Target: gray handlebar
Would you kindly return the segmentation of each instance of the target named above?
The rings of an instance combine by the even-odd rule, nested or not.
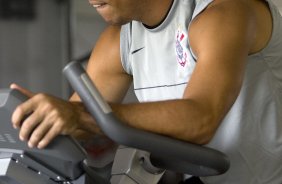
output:
[[[209,176],[222,174],[228,170],[230,164],[228,158],[222,153],[216,150],[209,148],[192,144],[182,141],[164,136],[141,130],[130,127],[121,122],[114,115],[109,105],[104,100],[79,62],[71,62],[65,67],[63,71],[74,90],[76,91],[87,108],[96,121],[99,126],[106,135],[114,141],[120,144],[139,149],[147,151],[151,153],[151,159],[153,164],[158,167],[162,167],[180,172],[197,176]]]

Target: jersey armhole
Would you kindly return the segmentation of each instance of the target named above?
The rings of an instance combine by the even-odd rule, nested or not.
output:
[[[120,57],[122,66],[127,74],[132,75],[132,71],[131,64],[129,59],[130,53],[130,45],[131,41],[130,36],[130,27],[131,23],[127,23],[129,24],[126,24],[121,27],[120,36]]]

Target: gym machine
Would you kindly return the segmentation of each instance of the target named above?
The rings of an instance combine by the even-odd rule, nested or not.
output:
[[[109,183],[116,184],[156,184],[161,178],[166,169],[196,176],[211,176],[225,173],[229,167],[229,161],[225,154],[210,148],[189,143],[168,137],[132,128],[119,121],[113,114],[109,105],[105,102],[80,63],[76,62],[71,62],[64,68],[63,72],[73,88],[77,92],[85,106],[95,119],[102,130],[108,137],[121,146],[117,150],[111,170],[111,177],[108,179],[102,176],[103,169],[97,168],[89,167],[87,163],[87,154],[77,141],[69,136],[59,136],[43,150],[28,147],[25,142],[18,140],[18,131],[13,128],[10,121],[12,113],[17,105],[28,99],[18,91],[13,89],[6,89],[0,90],[0,115],[1,119],[0,130],[0,184],[54,184],[58,183],[69,184],[83,184],[90,183],[105,184]]]

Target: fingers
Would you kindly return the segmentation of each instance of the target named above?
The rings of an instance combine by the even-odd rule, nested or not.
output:
[[[57,122],[52,120],[52,118],[50,118],[43,116],[38,113],[35,112],[30,115],[24,120],[20,129],[19,136],[22,141],[28,141],[28,146],[31,148],[37,147],[37,148],[41,149],[47,146],[56,136],[60,134],[62,130],[61,125],[61,124]]]
[[[47,132],[44,136],[39,142],[37,146],[37,148],[42,149],[46,147],[56,136],[60,134],[60,130],[61,130],[60,128],[56,126],[52,126],[50,130],[49,128],[48,134]]]
[[[38,125],[35,130],[33,130],[32,134],[31,134],[28,142],[28,146],[32,148],[35,147],[41,149],[47,146],[53,138],[58,135],[60,131],[56,127],[55,131],[53,130],[52,129],[52,123],[51,123],[45,119],[45,120]],[[55,132],[50,132],[50,131],[54,131]],[[50,135],[47,137],[45,136]]]
[[[47,146],[57,135],[61,133],[62,129],[60,123],[57,123],[50,118],[47,117],[39,114],[35,112],[31,114],[24,120],[20,129],[19,136],[22,141],[28,141],[28,146],[31,148],[37,147],[37,148],[41,149]]]
[[[25,95],[29,97],[33,97],[34,95],[34,93],[18,85],[14,83],[13,82],[10,86],[11,89],[16,89],[23,93]]]
[[[40,123],[42,119],[42,118],[37,115],[36,113],[33,113],[27,117],[23,122],[19,133],[19,137],[22,141],[26,141],[30,139],[30,136],[31,134]]]
[[[71,134],[77,130],[79,125],[77,122],[79,122],[79,112],[82,110],[75,105],[71,103],[65,101],[48,95],[42,94],[38,94],[18,106],[13,113],[12,118],[13,127],[20,128],[19,136],[22,141],[28,141],[28,146],[31,147],[43,148],[47,146],[58,134],[67,135]]]
[[[43,113],[47,109],[39,105],[43,100],[44,102],[42,95],[38,95],[33,98],[31,98],[28,100],[17,106],[17,107],[13,113],[11,118],[12,122],[14,128],[20,128],[19,135],[20,140],[24,141],[28,141],[28,146],[31,147],[35,147],[45,134],[47,133],[51,126],[50,123],[49,123],[45,121],[47,112]],[[11,86],[14,87],[16,86]]]
[[[34,105],[32,101],[30,100],[27,101],[18,106],[15,110],[12,115],[12,119],[11,117],[12,123],[14,128],[20,128],[22,123],[28,115],[32,113],[33,111],[33,107]]]

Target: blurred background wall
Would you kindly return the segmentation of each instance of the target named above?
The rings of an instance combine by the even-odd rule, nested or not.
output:
[[[86,55],[90,52],[100,33],[104,29],[105,24],[97,14],[94,9],[89,5],[87,0],[0,0],[0,88],[7,88],[10,84],[14,82],[34,91],[39,92],[45,92],[65,98],[69,96],[69,88],[67,83],[62,75],[62,69],[70,60],[82,57]]]
[[[61,74],[62,67],[69,61],[71,52],[70,44],[69,21],[70,1],[64,0],[0,0],[0,88],[8,88],[10,83],[14,82],[35,91],[44,91],[58,96],[65,95],[66,91],[66,84],[64,84]]]
[[[70,89],[61,72],[64,66],[71,60],[86,56],[92,49],[99,35],[106,26],[105,22],[102,19],[96,12],[94,8],[90,6],[87,0],[0,0],[0,88],[7,88],[13,82],[17,83],[36,92],[46,92],[60,97],[67,98],[70,94]],[[282,0],[273,0],[278,6],[282,13]],[[134,101],[135,96],[130,93],[128,99]]]

